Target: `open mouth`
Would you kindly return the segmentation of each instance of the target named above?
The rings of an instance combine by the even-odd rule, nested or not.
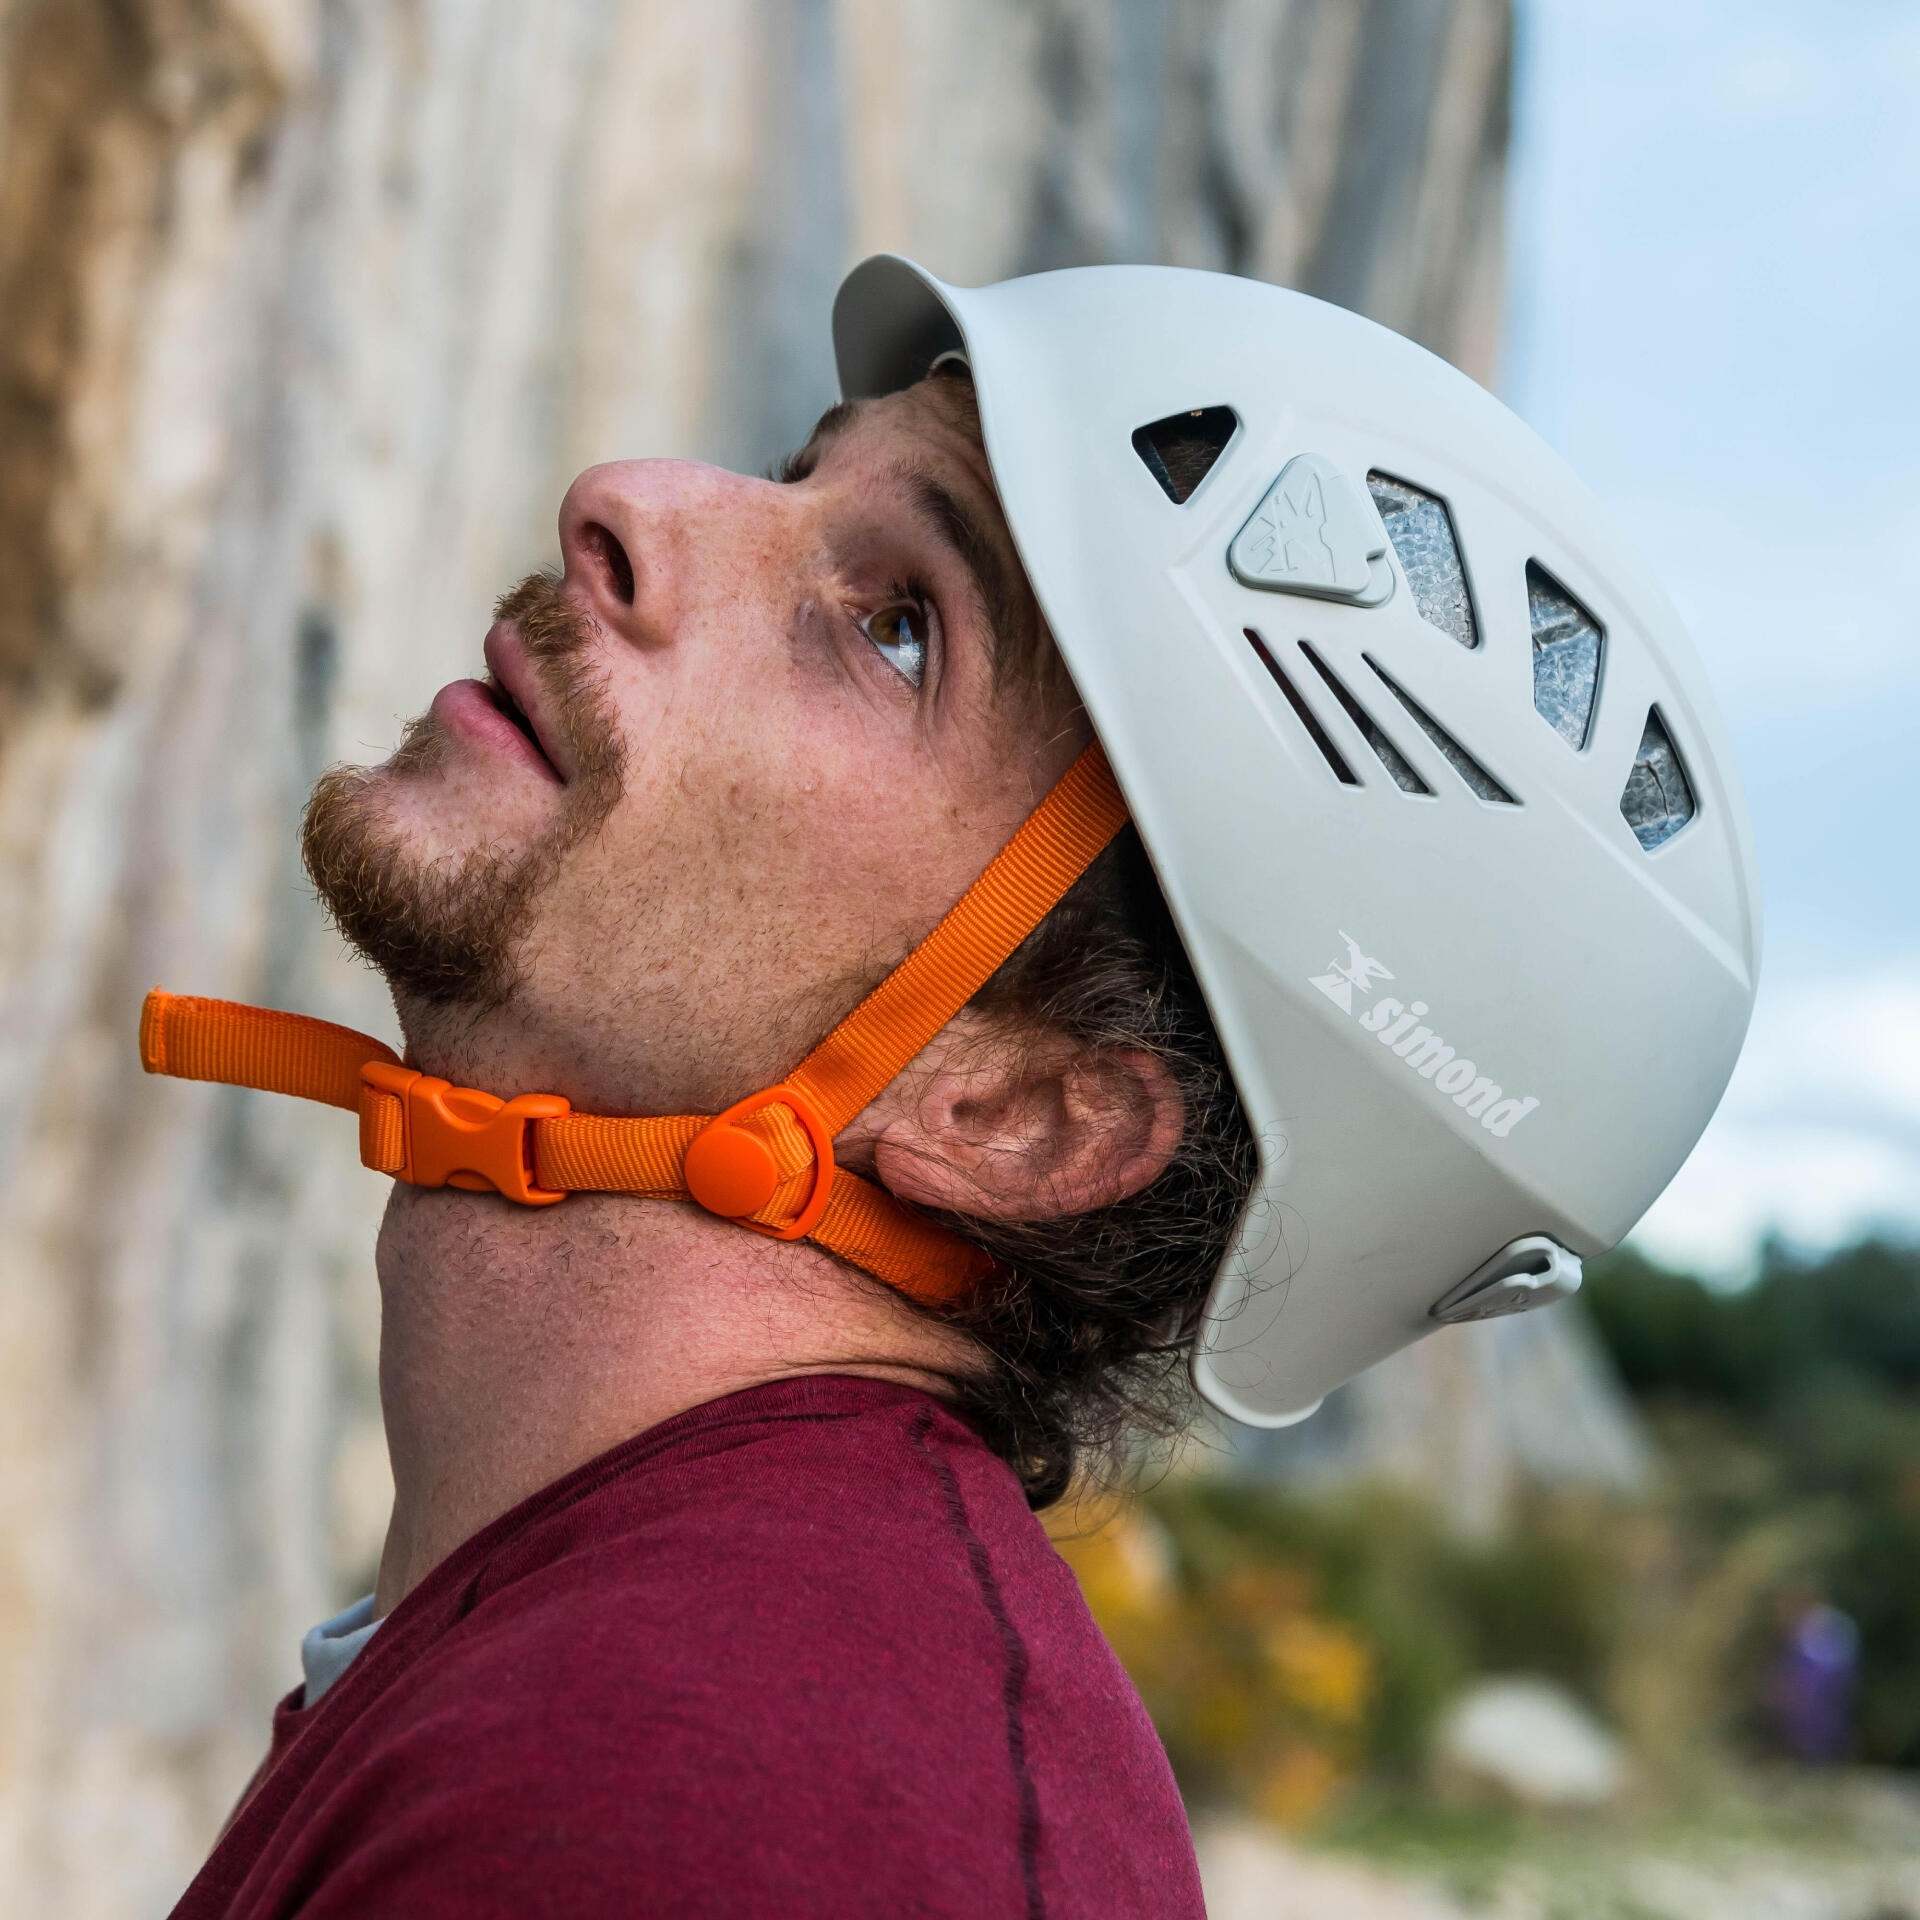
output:
[[[488,692],[495,706],[517,729],[551,768],[552,764],[528,715],[501,681],[490,673],[485,683]]]

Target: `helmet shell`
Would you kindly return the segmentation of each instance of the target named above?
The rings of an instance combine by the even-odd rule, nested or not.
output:
[[[1538,437],[1476,383],[1425,350],[1350,312],[1262,282],[1157,266],[1075,268],[964,290],[883,255],[848,276],[833,313],[841,386],[849,398],[902,389],[948,350],[970,362],[995,483],[1029,580],[1118,777],[1211,1011],[1261,1156],[1257,1191],[1209,1296],[1192,1370],[1210,1403],[1252,1425],[1284,1425],[1353,1374],[1433,1329],[1432,1309],[1512,1241],[1540,1234],[1585,1257],[1616,1243],[1668,1183],[1712,1115],[1746,1034],[1759,960],[1759,896],[1744,801],[1704,675],[1674,611],[1603,509]],[[1378,540],[1395,575],[1379,604],[1267,588],[1240,535],[1287,471],[1342,484],[1348,521],[1378,526],[1368,476],[1389,475],[1445,502],[1470,591],[1479,643],[1470,648],[1423,617],[1399,552]],[[1536,707],[1530,563],[1591,612],[1603,631],[1593,711],[1578,745]],[[1239,423],[1196,491],[1177,504],[1134,448],[1137,428],[1217,406]],[[1649,851],[1622,812],[1622,796],[1655,712],[1692,787],[1693,818]],[[1490,774],[1510,804],[1473,790],[1389,680]],[[1383,734],[1426,792],[1406,791],[1368,740]]]

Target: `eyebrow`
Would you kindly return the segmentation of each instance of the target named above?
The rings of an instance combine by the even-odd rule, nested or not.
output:
[[[998,686],[1025,661],[1030,649],[1032,625],[1024,586],[981,521],[961,499],[923,467],[909,460],[895,464],[892,474],[919,521],[960,564],[968,576],[987,623],[994,683]]]
[[[890,472],[921,526],[957,560],[968,577],[988,628],[992,680],[997,690],[1018,673],[1030,671],[1039,646],[1037,622],[1032,618],[1023,575],[1009,568],[1005,556],[977,515],[923,465],[909,459],[895,463]],[[769,477],[790,484],[810,477],[831,447],[856,424],[870,403],[863,400],[842,400],[829,407],[820,417],[802,447],[777,464]]]
[[[796,451],[775,462],[768,477],[783,483],[791,484],[808,478],[834,443],[853,426],[867,405],[866,401],[849,399],[836,402],[821,415],[804,442]]]

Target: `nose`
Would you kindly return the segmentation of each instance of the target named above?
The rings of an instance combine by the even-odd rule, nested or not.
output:
[[[566,592],[610,634],[636,647],[668,646],[692,606],[726,581],[738,582],[762,571],[776,537],[770,483],[690,460],[650,459],[608,463],[584,470],[570,486],[560,508],[559,531]]]

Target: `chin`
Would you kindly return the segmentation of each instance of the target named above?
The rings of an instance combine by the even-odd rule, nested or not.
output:
[[[401,752],[382,765],[359,772],[361,802],[368,815],[365,832],[424,866],[460,861],[480,852],[513,860],[527,855],[555,834],[555,810],[544,796],[489,777],[456,753],[420,763]]]
[[[439,1006],[488,1007],[504,1003],[518,983],[517,954],[553,855],[537,838],[517,847],[494,818],[476,826],[471,805],[460,805],[456,788],[426,770],[396,765],[374,769],[335,768],[322,776],[309,800],[301,847],[308,872],[337,929],[389,982],[398,998]]]

